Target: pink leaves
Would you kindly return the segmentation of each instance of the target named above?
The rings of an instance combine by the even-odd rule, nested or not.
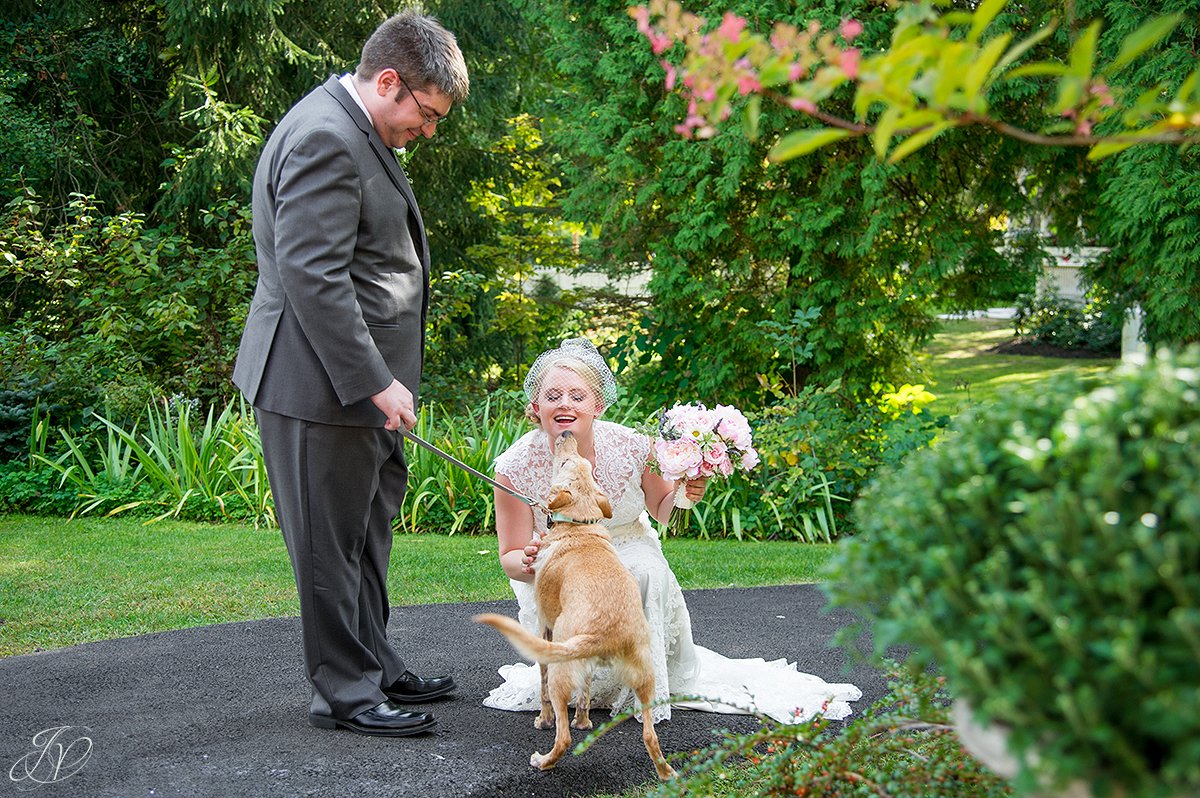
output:
[[[635,19],[638,31],[650,41],[652,52],[659,56],[673,45],[673,39],[664,33],[652,28],[649,21],[650,17],[650,10],[644,6],[637,6],[629,9],[629,14]]]
[[[838,58],[838,64],[841,69],[850,80],[857,79],[861,57],[861,51],[857,48],[847,48],[839,53]]]
[[[731,12],[726,12],[717,33],[722,36],[732,43],[736,43],[739,39],[742,31],[747,27],[747,21]]]
[[[750,61],[746,58],[742,58],[735,62],[734,67],[739,71],[737,83],[738,90],[741,95],[745,95],[757,91],[762,88],[758,75]]]
[[[803,98],[792,98],[788,100],[788,105],[795,110],[801,111],[811,115],[817,110],[815,104],[810,100]]]
[[[785,80],[791,84],[791,97],[777,96],[778,100],[803,113],[818,115],[816,104],[843,80],[857,81],[864,58],[861,49],[850,45],[863,31],[863,22],[845,17],[837,27],[824,28],[818,20],[810,20],[803,28],[782,21],[775,24],[768,35],[755,35],[747,18],[726,11],[719,20],[710,21],[684,11],[678,0],[646,0],[646,5],[628,8],[640,34],[646,38],[664,71],[664,89],[679,93],[689,103],[686,117],[673,127],[677,133],[687,138],[709,138],[717,134],[717,126],[737,112],[738,97],[771,96]],[[675,46],[678,57],[661,57]]]
[[[668,91],[672,91],[676,83],[677,75],[676,68],[666,60],[661,60],[661,64],[666,72],[665,87]]]

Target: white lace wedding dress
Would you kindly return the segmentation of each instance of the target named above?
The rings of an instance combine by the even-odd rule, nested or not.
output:
[[[655,722],[671,717],[671,705],[664,701],[670,695],[696,696],[705,700],[677,703],[678,707],[728,713],[756,711],[782,722],[798,722],[819,715],[838,720],[852,713],[849,702],[861,698],[861,691],[852,684],[832,684],[805,673],[783,660],[730,659],[693,643],[690,619],[682,591],[662,552],[660,543],[646,513],[641,478],[650,453],[651,439],[621,425],[597,420],[593,423],[596,455],[595,478],[610,500],[614,517],[604,521],[620,559],[639,584],[650,629],[655,678],[655,702],[651,715]],[[539,429],[523,436],[496,460],[495,473],[506,475],[520,493],[535,497],[547,497],[552,477],[552,455],[546,435]],[[537,666],[520,663],[499,668],[504,681],[484,699],[484,706],[513,711],[540,711],[540,678]],[[635,696],[603,666],[593,676],[591,706],[611,706],[614,714],[635,706]],[[519,603],[518,621],[533,633],[542,634],[531,583],[509,580]],[[534,512],[535,532],[546,534],[545,516]]]

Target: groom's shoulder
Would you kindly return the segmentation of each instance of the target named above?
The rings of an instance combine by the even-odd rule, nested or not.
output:
[[[319,85],[303,97],[289,110],[280,123],[280,127],[289,127],[296,130],[315,129],[313,128],[353,129],[357,126],[341,101],[331,92],[342,87],[335,83],[333,89],[327,84]]]
[[[365,146],[365,137],[360,134],[359,127],[338,100],[332,96],[326,86],[318,86],[293,106],[284,116],[272,132],[264,149],[264,156],[285,157],[304,142],[309,142],[311,146],[322,148],[330,146],[352,150],[358,146]]]

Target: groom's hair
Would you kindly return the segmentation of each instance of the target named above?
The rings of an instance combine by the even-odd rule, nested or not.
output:
[[[364,44],[359,63],[355,71],[356,78],[364,81],[371,80],[384,69],[392,68],[414,89],[425,89],[431,85],[451,98],[452,103],[458,104],[465,100],[469,92],[469,80],[464,59],[453,34],[447,30],[433,17],[409,8],[385,20]]]

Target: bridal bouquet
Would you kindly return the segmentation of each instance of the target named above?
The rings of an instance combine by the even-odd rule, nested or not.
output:
[[[666,479],[685,480],[703,477],[727,477],[737,470],[748,471],[758,466],[759,457],[752,444],[752,431],[746,417],[736,407],[720,405],[710,410],[702,404],[677,404],[668,410],[661,412],[654,447],[657,469]],[[681,483],[676,489],[675,508],[688,510],[694,504],[685,496],[685,485]],[[673,512],[669,528],[676,529],[680,523]]]

